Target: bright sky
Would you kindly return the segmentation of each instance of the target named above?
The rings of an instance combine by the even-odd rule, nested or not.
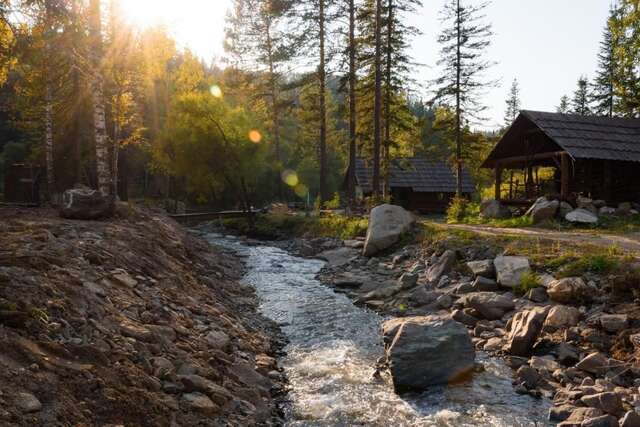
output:
[[[501,79],[501,87],[489,90],[484,101],[490,108],[486,115],[490,120],[482,127],[491,128],[501,125],[505,108],[505,102],[512,80],[516,77],[521,85],[523,108],[528,109],[554,111],[562,95],[571,94],[580,75],[594,76],[596,66],[596,57],[610,2],[606,0],[495,0],[486,11],[488,21],[492,23],[495,34],[489,57],[499,63],[490,72],[491,79]],[[222,42],[224,38],[224,19],[232,0],[181,0],[176,4],[175,0],[122,0],[122,5],[130,16],[142,26],[162,21],[167,24],[179,43],[188,47],[207,60],[222,54]],[[414,41],[412,52],[418,63],[427,64],[416,71],[416,75],[420,81],[426,83],[435,76],[435,64],[438,58],[439,47],[436,40],[440,30],[439,12],[446,0],[424,0],[425,7],[411,18],[411,23],[423,31],[423,35]],[[482,0],[470,0],[476,4]]]

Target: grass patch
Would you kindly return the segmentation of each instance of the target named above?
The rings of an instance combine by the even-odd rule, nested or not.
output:
[[[483,218],[480,213],[480,204],[463,199],[455,198],[451,203],[447,210],[447,223],[452,224],[485,225],[502,228],[520,228],[533,226],[533,222],[531,216],[521,216],[505,219],[491,219]]]
[[[521,277],[517,287],[514,289],[517,294],[523,295],[533,289],[541,286],[542,284],[541,278],[535,273],[531,271],[524,273]]]
[[[309,217],[302,215],[269,214],[256,216],[253,226],[244,218],[227,219],[222,222],[224,227],[239,234],[263,239],[274,240],[304,236],[315,238],[320,237],[331,237],[343,239],[352,239],[356,237],[365,237],[368,225],[368,219],[360,217],[348,217],[340,215],[329,215],[318,217]]]
[[[610,274],[616,271],[620,268],[620,260],[610,253],[608,252],[602,252],[604,253],[588,254],[583,256],[573,261],[566,264],[560,268],[559,275],[561,277],[572,277],[581,276],[587,273],[602,275]]]

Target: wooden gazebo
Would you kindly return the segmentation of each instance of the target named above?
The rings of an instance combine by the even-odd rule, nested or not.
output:
[[[529,203],[539,195],[553,195],[565,200],[573,200],[578,194],[614,203],[640,200],[640,119],[613,118],[527,111],[523,111],[496,146],[482,166],[495,170],[495,198],[512,204]],[[503,174],[505,170],[522,170],[524,190],[522,195],[511,194],[505,199],[502,194]],[[538,168],[553,168],[553,179],[543,184],[536,178]]]

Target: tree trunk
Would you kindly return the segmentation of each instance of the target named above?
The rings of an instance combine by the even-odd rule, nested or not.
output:
[[[325,0],[320,0],[319,14],[320,34],[320,61],[318,73],[319,74],[320,88],[319,100],[320,104],[320,180],[320,199],[322,203],[328,200],[327,185],[327,131],[326,102],[326,80],[325,35]]]
[[[52,33],[51,16],[51,1],[45,1],[45,54],[44,65],[45,87],[45,155],[48,192],[49,201],[54,201],[55,187],[54,152],[53,129],[53,100],[52,87],[50,75],[51,72],[49,64],[49,60],[51,53],[51,43],[50,38]]]
[[[274,148],[275,154],[277,175],[276,180],[278,198],[281,203],[284,199],[282,181],[282,167],[280,133],[280,120],[278,100],[279,96],[274,64],[273,51],[273,45],[271,35],[271,21],[268,17],[266,24],[266,30],[269,72],[269,80],[272,102],[272,128],[274,140]]]
[[[460,0],[457,0],[457,18],[456,22],[457,40],[457,53],[456,76],[456,153],[457,183],[457,197],[462,197],[463,192],[462,179],[463,168],[462,167],[462,148],[461,97],[461,70],[462,66],[461,61],[461,33]]]
[[[374,199],[379,200],[380,196],[380,159],[381,137],[381,18],[382,0],[376,0],[375,23],[375,77],[374,120],[373,175],[372,181]]]
[[[356,191],[355,187],[356,185],[356,125],[357,127],[356,116],[357,112],[356,107],[356,51],[355,28],[356,9],[355,8],[355,0],[349,0],[349,166],[348,189],[350,205],[353,209],[355,205]]]
[[[109,151],[106,124],[105,104],[104,99],[103,77],[101,70],[102,48],[102,41],[100,15],[100,0],[91,0],[90,5],[90,26],[92,70],[92,80],[91,84],[93,107],[94,132],[96,156],[96,165],[98,185],[98,190],[105,195],[109,195],[111,188],[111,174],[109,160]]]
[[[120,114],[119,107],[121,101],[119,94],[116,100],[116,107],[114,113],[114,129],[112,158],[113,194],[117,196],[119,195],[119,166],[118,168],[119,160],[119,156],[121,136],[121,130],[120,126],[119,121]]]
[[[390,155],[391,133],[391,110],[392,88],[392,46],[393,24],[393,0],[388,0],[387,44],[386,61],[386,74],[385,78],[386,82],[385,95],[385,114],[384,127],[385,131],[384,140],[384,195],[385,199],[389,196],[390,188]]]

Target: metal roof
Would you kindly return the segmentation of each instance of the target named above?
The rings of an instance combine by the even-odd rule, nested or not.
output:
[[[576,115],[530,111],[525,110],[520,113],[530,120],[557,144],[574,158],[579,159],[595,159],[640,162],[640,119],[614,118]]]
[[[414,192],[435,193],[455,193],[457,188],[456,172],[445,162],[431,161],[418,157],[411,158],[400,158],[392,160],[390,171],[390,188],[411,188]],[[366,194],[373,191],[372,180],[372,168],[363,158],[357,158],[356,163],[356,181]],[[463,193],[475,193],[475,185],[470,173],[465,169],[463,173]]]

